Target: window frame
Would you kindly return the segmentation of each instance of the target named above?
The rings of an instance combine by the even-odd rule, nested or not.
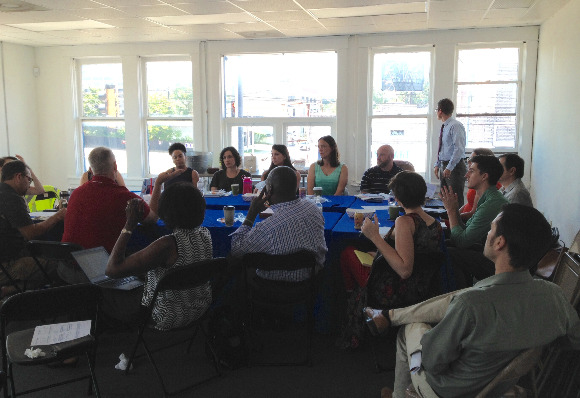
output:
[[[517,87],[516,92],[515,114],[509,113],[475,113],[471,114],[459,113],[455,112],[455,117],[458,119],[462,117],[501,116],[515,116],[515,128],[514,147],[496,147],[490,148],[495,154],[514,153],[520,152],[521,142],[520,133],[523,121],[521,117],[522,113],[522,95],[524,60],[525,42],[491,42],[489,43],[467,44],[457,44],[455,51],[454,95],[454,103],[457,107],[457,102],[459,86],[464,85],[471,85],[512,84],[516,83]],[[491,49],[502,49],[505,48],[518,48],[518,75],[516,81],[506,81],[464,82],[458,82],[459,68],[459,51],[464,50]],[[465,147],[466,156],[472,152],[476,147],[470,146],[466,136],[466,149]],[[469,134],[466,127],[466,135]]]
[[[429,152],[429,144],[431,137],[432,115],[431,104],[433,103],[434,87],[434,78],[435,55],[434,46],[419,45],[413,46],[381,47],[371,47],[369,55],[368,89],[367,93],[368,97],[367,121],[368,143],[365,153],[365,165],[367,169],[375,165],[370,163],[373,158],[372,143],[372,130],[373,120],[377,119],[425,119],[427,128],[426,135],[425,173],[418,172],[425,178],[429,174],[430,167]],[[428,75],[430,84],[427,110],[425,114],[408,114],[376,115],[373,114],[373,85],[375,62],[375,55],[380,54],[403,53],[418,53],[425,52],[429,53],[430,67]],[[401,161],[406,159],[397,159]]]
[[[176,55],[172,56],[146,56],[140,57],[140,65],[141,70],[140,79],[140,87],[142,95],[139,102],[141,112],[140,131],[142,138],[143,145],[142,154],[143,152],[142,162],[144,173],[146,177],[151,177],[155,175],[150,172],[149,150],[148,129],[148,122],[163,121],[174,121],[191,122],[193,134],[191,139],[195,140],[195,102],[194,79],[195,77],[194,64],[191,56],[183,55]],[[186,61],[191,63],[192,101],[192,116],[150,116],[149,111],[147,77],[147,62],[170,62],[172,61]]]
[[[83,97],[82,74],[82,65],[119,64],[121,67],[121,78],[123,81],[123,59],[119,55],[118,57],[78,58],[73,58],[74,85],[75,99],[74,103],[76,107],[75,112],[76,142],[76,156],[77,170],[79,170],[81,175],[89,169],[89,165],[85,164],[83,129],[83,123],[89,121],[100,122],[104,121],[117,122],[123,122],[126,129],[126,117],[124,111],[122,117],[85,117],[83,111]],[[128,173],[124,173],[123,176],[126,177]],[[123,91],[124,89],[124,81],[123,83]],[[125,102],[123,107],[125,109]]]

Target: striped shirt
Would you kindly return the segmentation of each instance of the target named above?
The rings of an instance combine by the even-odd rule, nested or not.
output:
[[[378,193],[390,193],[388,186],[392,178],[402,170],[402,169],[393,162],[392,168],[388,171],[384,171],[377,165],[366,170],[362,178],[360,188],[361,192],[377,194]]]
[[[280,255],[293,253],[303,250],[307,250],[316,254],[317,270],[323,267],[327,250],[324,235],[324,218],[321,212],[312,201],[304,199],[298,199],[291,201],[272,205],[273,215],[251,227],[242,225],[232,234],[231,247],[231,254],[235,256],[242,256],[248,253],[264,253],[274,255]],[[308,276],[308,270],[284,271],[270,271],[266,272],[257,270],[257,275],[265,279],[273,280],[294,281],[305,280]]]

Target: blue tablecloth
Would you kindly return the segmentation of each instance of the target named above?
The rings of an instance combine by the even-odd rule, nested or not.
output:
[[[223,210],[223,207],[227,205],[231,205],[235,206],[236,210],[248,210],[251,202],[247,202],[243,200],[242,195],[237,195],[235,196],[211,197],[205,197],[206,205],[206,209],[219,210]]]
[[[374,202],[369,202],[355,197],[355,200],[349,208],[353,208],[358,209],[363,207],[364,206],[388,206],[389,202],[385,200],[380,203]]]
[[[351,196],[322,196],[329,201],[323,203],[323,212],[333,212],[344,213],[347,208],[351,207],[356,198],[357,197]]]

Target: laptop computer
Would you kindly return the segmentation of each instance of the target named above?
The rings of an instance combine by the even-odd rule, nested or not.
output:
[[[123,290],[131,290],[144,285],[141,280],[134,276],[116,279],[110,278],[105,275],[106,268],[108,261],[109,255],[103,246],[95,248],[72,252],[71,253],[73,257],[84,273],[90,282],[104,288],[109,288]]]

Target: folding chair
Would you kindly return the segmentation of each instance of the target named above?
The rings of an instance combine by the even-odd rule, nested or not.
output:
[[[153,367],[163,390],[163,397],[175,395],[213,379],[221,375],[216,354],[211,345],[202,323],[207,317],[208,311],[199,318],[181,327],[163,331],[152,328],[152,313],[157,298],[160,292],[186,290],[201,286],[211,281],[211,279],[219,273],[225,271],[228,262],[224,257],[193,263],[186,266],[175,268],[168,271],[159,282],[152,297],[151,304],[147,307],[142,307],[144,316],[142,321],[138,328],[138,336],[128,361],[125,373],[127,375],[134,360],[138,348],[141,343]],[[189,341],[187,353],[200,329],[212,354],[212,360],[215,370],[215,374],[174,391],[168,391],[152,354]],[[145,332],[148,328],[153,333],[167,335],[173,332],[189,329],[193,331],[191,337],[185,340],[174,343],[155,350],[151,350],[145,339]],[[176,306],[182,303],[175,303]]]
[[[262,362],[258,363],[250,362],[255,365],[270,365],[275,366],[298,365],[312,365],[311,353],[312,349],[312,338],[314,326],[314,304],[316,281],[315,269],[316,261],[314,253],[307,251],[301,251],[296,253],[284,255],[270,255],[263,253],[251,253],[243,256],[242,261],[245,272],[247,306],[248,310],[247,315],[248,320],[247,324],[251,331],[256,308],[271,310],[276,310],[280,308],[284,308],[291,311],[295,305],[302,304],[306,306],[306,354],[304,360],[295,362]],[[255,269],[263,271],[285,271],[308,270],[310,277],[304,281],[294,282],[280,281],[263,279],[256,275]]]
[[[59,200],[60,196],[60,190],[51,185],[45,185],[43,186],[45,193],[33,196],[29,203],[28,203],[30,211],[34,212],[53,209],[55,202]]]
[[[46,280],[51,284],[53,282],[46,271],[45,267],[41,264],[40,259],[44,259],[50,261],[55,261],[59,262],[69,269],[71,273],[80,273],[84,281],[86,279],[72,257],[71,252],[76,251],[83,250],[82,246],[73,243],[52,241],[31,240],[27,244],[28,251],[35,261],[38,267],[44,275]],[[68,283],[73,284],[73,281],[67,281]]]
[[[88,394],[90,395],[94,389],[96,396],[100,397],[98,387],[94,372],[96,349],[96,342],[94,335],[100,298],[99,288],[91,284],[80,284],[49,289],[25,292],[12,296],[5,301],[0,308],[0,335],[4,349],[2,353],[2,369],[6,374],[11,397],[22,395],[82,380],[89,379]],[[56,322],[45,322],[44,319],[65,318],[68,323],[71,319],[82,320],[91,319],[91,335],[82,338],[62,343],[45,346],[34,346],[41,349],[47,356],[31,359],[24,355],[25,350],[30,347],[35,328],[27,329],[8,333],[8,328],[16,321],[34,321],[39,325]],[[86,355],[90,373],[82,377],[71,378],[48,385],[34,388],[16,393],[13,365],[28,366],[41,365],[56,362],[82,354]],[[5,388],[4,397],[9,395]]]

